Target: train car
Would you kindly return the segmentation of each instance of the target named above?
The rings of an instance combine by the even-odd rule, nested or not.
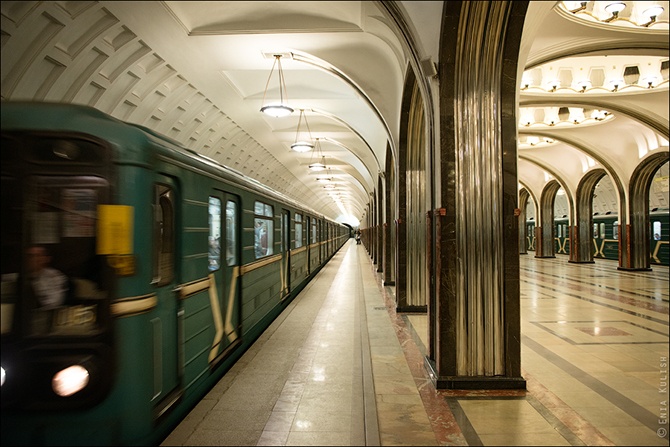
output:
[[[536,224],[535,219],[531,218],[526,220],[526,247],[527,251],[536,251],[536,237],[535,232]]]
[[[3,102],[1,110],[2,136],[2,433],[2,445],[157,445],[248,348],[349,237],[351,230],[239,173],[198,154],[142,126],[122,122],[90,107],[69,104]]]
[[[669,209],[654,209],[649,211],[649,226],[648,230],[650,265],[670,265],[669,246],[670,233],[669,218]],[[593,226],[594,244],[595,250],[594,257],[607,259],[618,260],[618,236],[620,224],[617,215],[609,214],[603,215],[595,215],[593,218]]]
[[[594,259],[608,259],[618,261],[619,257],[619,238],[620,224],[616,214],[609,213],[601,215],[597,214],[593,216],[592,232],[593,238]],[[667,209],[655,209],[650,211],[649,216],[650,227],[648,231],[650,240],[649,245],[650,263],[658,265],[669,265],[669,237],[670,231],[669,222],[669,214]],[[554,218],[555,254],[570,254],[569,223],[567,218]]]
[[[570,235],[569,231],[570,225],[567,216],[562,216],[564,217],[554,219],[554,239],[555,243],[554,252],[556,254],[570,255]]]
[[[618,261],[619,257],[619,223],[617,215],[610,214],[594,214],[592,227],[594,254],[594,259],[609,259]]]
[[[650,227],[649,231],[650,239],[650,264],[670,266],[670,211],[668,208],[662,209],[655,208],[650,211]]]

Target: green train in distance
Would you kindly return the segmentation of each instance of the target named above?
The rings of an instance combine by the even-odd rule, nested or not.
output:
[[[594,260],[600,259],[619,260],[619,223],[617,215],[613,214],[593,215],[592,233],[593,237],[593,254]],[[670,236],[669,209],[652,209],[649,213],[649,225],[648,232],[650,264],[668,266],[670,262],[669,244]],[[554,218],[554,255],[570,255],[570,248],[569,221],[567,217]],[[535,221],[528,219],[526,223],[526,246],[529,251],[535,251]]]

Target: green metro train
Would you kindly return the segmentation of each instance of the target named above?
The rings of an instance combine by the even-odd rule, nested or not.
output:
[[[125,123],[90,107],[67,104],[3,102],[1,110],[2,146],[2,431],[2,445],[154,445],[160,442],[221,377],[351,236],[351,228],[329,219],[243,175],[183,147],[169,139],[141,126]]]
[[[668,209],[652,209],[649,213],[649,227],[648,231],[650,264],[670,266],[670,234],[669,213]],[[593,216],[592,232],[593,236],[593,253],[594,259],[608,259],[618,261],[619,257],[619,223],[616,215],[607,214]],[[554,251],[556,255],[570,255],[569,230],[569,221],[567,217],[554,218]],[[527,219],[526,226],[527,248],[535,251],[535,222]]]

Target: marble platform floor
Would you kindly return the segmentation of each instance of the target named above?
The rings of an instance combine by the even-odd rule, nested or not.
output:
[[[521,257],[522,371],[527,391],[477,391],[435,390],[423,369],[428,324],[426,315],[395,313],[394,287],[384,286],[364,246],[349,241],[161,445],[371,445],[396,446],[475,445],[668,445],[667,424],[668,316],[668,267],[654,267],[651,272],[619,272],[614,262],[598,261],[594,264],[569,264],[567,258],[537,259],[530,253]]]
[[[593,445],[643,446],[668,445],[668,312],[669,284],[667,267],[652,266],[652,271],[629,272],[617,270],[617,262],[598,260],[593,264],[570,264],[565,257],[538,259],[531,254],[521,256],[520,268],[521,310],[521,343],[522,374],[527,382],[527,391],[502,392],[426,391],[427,395],[438,404],[445,399],[458,425],[433,423],[440,445]],[[421,357],[425,353],[427,322],[426,315],[395,315],[403,324]],[[428,411],[431,422],[443,418],[444,413]]]

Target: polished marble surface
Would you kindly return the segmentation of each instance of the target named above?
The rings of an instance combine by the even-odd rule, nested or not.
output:
[[[522,368],[528,386],[521,398],[501,400],[497,393],[481,393],[476,397],[465,392],[437,391],[449,401],[468,445],[668,445],[667,429],[668,311],[668,267],[654,266],[652,272],[626,272],[617,270],[616,262],[604,261],[583,265],[569,264],[565,258],[537,259],[531,256],[521,256]],[[421,351],[425,352],[427,324],[426,316],[406,315],[404,319]],[[442,440],[441,445],[450,445],[449,440]]]
[[[372,445],[395,446],[438,445],[667,445],[668,292],[668,267],[654,267],[652,272],[617,271],[616,263],[570,264],[566,258],[536,259],[532,254],[521,256],[521,302],[522,372],[528,390],[486,391],[434,390],[423,366],[427,339],[427,316],[395,313],[394,287],[382,285],[382,275],[371,262],[365,246],[348,243],[161,445]]]

